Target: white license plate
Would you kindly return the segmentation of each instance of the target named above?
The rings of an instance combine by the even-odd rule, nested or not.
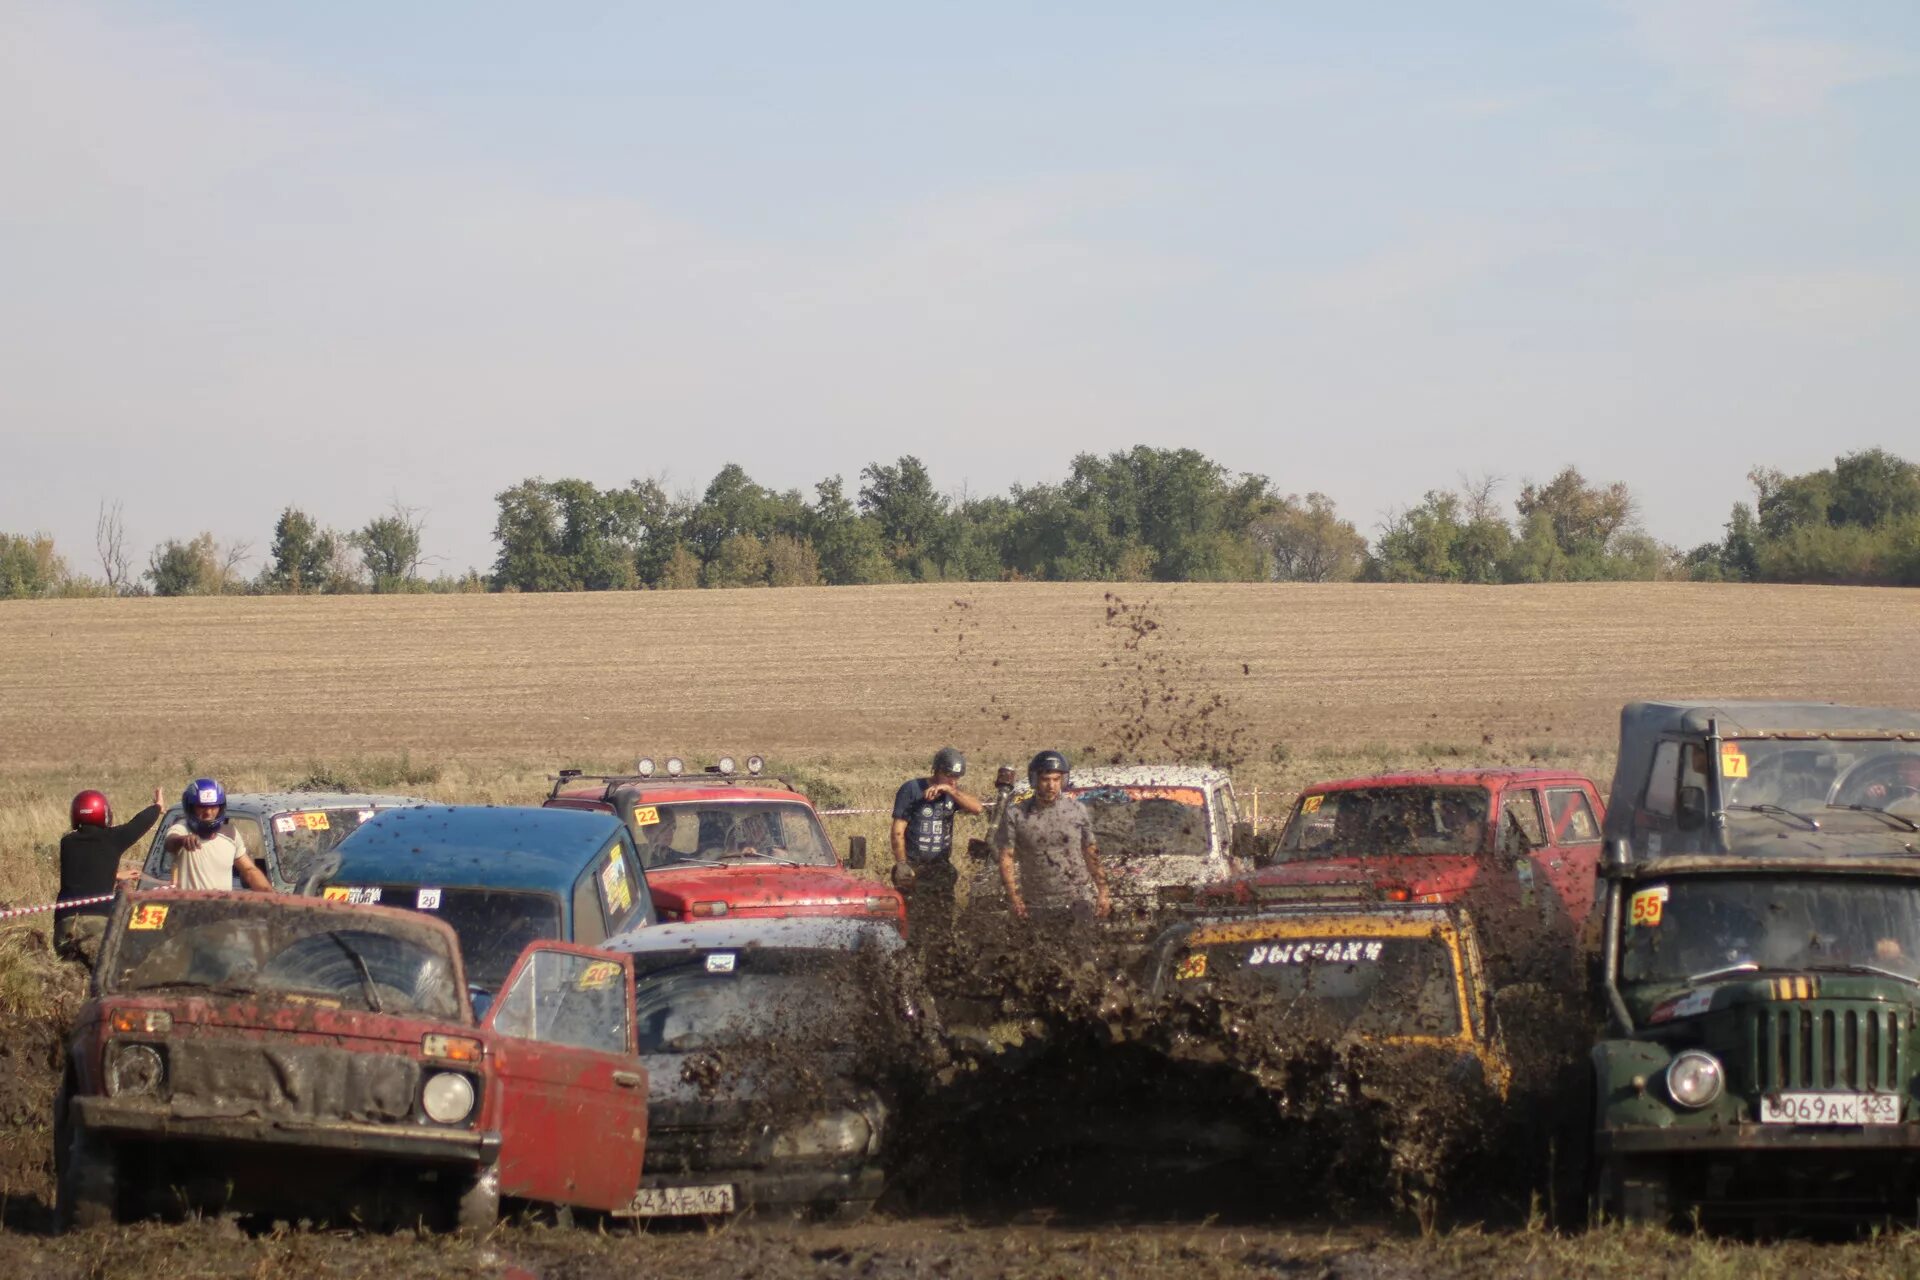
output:
[[[626,1211],[630,1216],[645,1217],[692,1216],[732,1213],[735,1209],[735,1192],[732,1184],[702,1186],[640,1188]]]
[[[1811,1125],[1893,1125],[1901,1122],[1900,1094],[1819,1092],[1783,1092],[1761,1097],[1760,1118],[1763,1123]]]

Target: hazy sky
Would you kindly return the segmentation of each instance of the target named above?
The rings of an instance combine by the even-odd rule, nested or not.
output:
[[[1634,487],[1651,533],[1684,546],[1715,536],[1755,463],[1802,471],[1874,443],[1920,456],[1920,7],[1910,0],[1410,3],[808,4],[142,3],[0,0],[0,530],[53,532],[75,568],[90,570],[97,504],[122,499],[136,546],[205,529],[264,548],[283,505],[356,527],[396,498],[427,511],[427,542],[449,571],[492,562],[493,493],[531,475],[699,488],[728,460],[781,489],[913,451],[954,491],[1057,478],[1077,451],[1188,444],[1292,491],[1323,490],[1369,535],[1386,511],[1469,472],[1542,480],[1567,463]]]

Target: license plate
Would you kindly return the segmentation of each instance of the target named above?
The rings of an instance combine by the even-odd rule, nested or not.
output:
[[[628,1215],[641,1217],[695,1216],[732,1213],[735,1209],[735,1191],[731,1184],[683,1187],[652,1187],[640,1189],[626,1211]]]
[[[1893,1125],[1901,1122],[1900,1095],[1875,1093],[1803,1092],[1783,1092],[1761,1098],[1760,1117],[1762,1123],[1812,1125]]]

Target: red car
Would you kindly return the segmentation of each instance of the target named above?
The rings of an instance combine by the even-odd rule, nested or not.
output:
[[[1551,913],[1578,929],[1593,906],[1596,870],[1601,851],[1604,808],[1593,782],[1575,773],[1541,769],[1475,769],[1393,774],[1318,783],[1303,790],[1261,870],[1206,887],[1199,896],[1202,903],[1274,902],[1372,897],[1394,901],[1456,902],[1473,890],[1494,887],[1553,908]],[[1512,883],[1488,886],[1488,871],[1512,872]]]
[[[836,916],[887,920],[905,934],[905,900],[891,887],[852,872],[865,866],[865,837],[851,838],[844,870],[810,801],[783,780],[762,778],[757,756],[742,777],[728,758],[701,774],[683,775],[677,758],[666,761],[666,777],[654,777],[652,762],[644,759],[634,775],[610,776],[561,771],[545,806],[616,812],[631,830],[660,922],[706,919]]]
[[[630,1207],[639,1189],[646,1140],[648,1081],[635,1051],[631,958],[557,941],[528,945],[481,1025],[471,1013],[457,937],[445,922],[411,911],[269,894],[163,890],[125,895],[114,905],[89,1000],[77,1017],[55,1111],[58,1220],[63,1227],[97,1225],[154,1211],[229,1210],[348,1221],[486,1227],[505,1198],[611,1212]]]

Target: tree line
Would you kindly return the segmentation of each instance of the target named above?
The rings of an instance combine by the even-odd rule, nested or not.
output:
[[[355,531],[326,530],[296,506],[281,512],[258,574],[244,574],[252,546],[220,543],[209,533],[159,544],[135,573],[117,505],[102,505],[96,540],[100,577],[73,571],[46,536],[0,534],[0,595],[632,590],[954,581],[1341,581],[1505,583],[1672,579],[1920,585],[1920,467],[1878,448],[1842,456],[1829,468],[1792,477],[1768,468],[1750,472],[1756,501],[1736,504],[1722,540],[1684,552],[1647,534],[1626,483],[1591,483],[1573,466],[1503,502],[1499,477],[1470,478],[1387,514],[1370,542],[1324,493],[1286,493],[1263,475],[1235,472],[1195,450],[1140,447],[1105,455],[1081,454],[1063,479],[986,495],[942,491],[923,462],[910,455],[864,467],[851,496],[841,475],[820,480],[810,494],[761,486],[738,464],[725,465],[702,491],[673,494],[652,478],[605,489],[585,479],[527,479],[498,493],[492,570],[426,578],[422,513],[399,503]]]

